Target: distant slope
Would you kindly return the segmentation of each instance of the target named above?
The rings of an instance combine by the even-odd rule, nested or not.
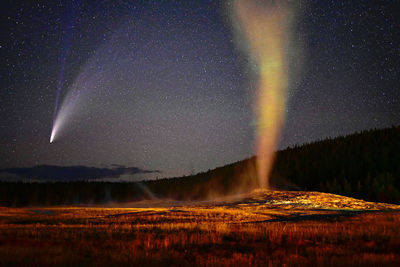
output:
[[[338,137],[284,150],[278,152],[272,175],[273,179],[286,178],[304,190],[327,192],[360,198],[372,201],[400,203],[400,126],[377,130],[369,130],[342,137]]]
[[[277,152],[275,164],[271,176],[271,185],[276,189],[286,189],[328,192],[358,198],[370,201],[393,203],[400,203],[400,126],[385,129],[365,131],[342,137],[333,138],[287,149]],[[169,198],[179,200],[192,200],[209,199],[222,196],[245,193],[257,188],[258,184],[256,173],[255,157],[191,176],[174,178],[168,178],[137,183],[84,182],[30,183],[24,183],[0,182],[0,205],[7,206],[78,204],[91,204],[115,202],[124,202],[155,198]]]
[[[372,201],[400,203],[400,127],[392,127],[392,128],[368,130],[362,132],[294,147],[277,152],[274,166],[271,176],[271,185],[276,189],[292,189],[318,191],[345,195]],[[159,195],[181,199],[199,199],[229,194],[246,192],[257,187],[255,157],[192,176],[145,182],[152,191]]]

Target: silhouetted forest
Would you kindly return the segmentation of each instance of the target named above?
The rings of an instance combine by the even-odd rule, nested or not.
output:
[[[334,193],[373,201],[393,203],[400,203],[400,126],[385,129],[371,130],[285,149],[276,153],[276,158],[270,181],[272,187],[276,189],[307,190]],[[167,178],[149,181],[125,183],[97,182],[70,182],[38,183],[4,182],[0,183],[0,205],[11,206],[44,205],[95,204],[114,202],[125,202],[145,199],[168,198],[179,200],[192,200],[209,199],[220,196],[248,192],[257,188],[255,157],[191,176],[174,178]]]
[[[272,176],[276,179],[284,177],[304,190],[327,192],[350,196],[372,201],[396,203],[400,203],[400,126],[391,128],[365,131],[342,137],[320,141],[284,150],[278,152]]]

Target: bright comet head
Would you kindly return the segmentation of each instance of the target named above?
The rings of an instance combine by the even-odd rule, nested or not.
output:
[[[55,133],[54,128],[55,127],[53,127],[50,138],[50,142],[51,144],[54,140]]]
[[[60,120],[62,120],[63,116],[64,116],[62,110],[57,114],[57,116],[53,124],[52,130],[50,138],[50,143],[53,143],[55,139],[57,134],[58,134],[60,127]]]

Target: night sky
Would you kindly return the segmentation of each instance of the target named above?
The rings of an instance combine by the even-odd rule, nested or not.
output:
[[[113,178],[126,174],[134,178],[180,176],[207,170],[243,159],[254,155],[255,123],[253,105],[255,85],[252,60],[238,47],[229,14],[229,3],[216,1],[3,1],[0,6],[1,17],[0,62],[0,169],[31,167],[42,165],[94,167],[113,171]],[[295,52],[289,66],[289,98],[284,129],[279,148],[286,147],[372,128],[381,128],[400,124],[400,92],[399,87],[400,41],[400,4],[396,1],[325,1],[305,1],[296,9],[290,38]],[[60,111],[63,101],[68,102],[70,116],[53,143],[49,143],[53,122],[54,110]]]

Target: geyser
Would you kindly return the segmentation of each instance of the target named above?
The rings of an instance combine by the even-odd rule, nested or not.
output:
[[[257,162],[257,173],[260,187],[267,190],[269,186],[269,177],[273,162],[274,153],[279,139],[281,127],[284,122],[288,82],[286,53],[289,41],[288,35],[289,31],[290,11],[287,2],[283,1],[267,1],[245,0],[237,0],[234,4],[235,14],[239,20],[240,27],[248,41],[250,54],[253,59],[257,62],[258,69],[257,70],[258,80],[257,91],[255,95],[254,107],[257,118],[257,132],[256,136]]]

